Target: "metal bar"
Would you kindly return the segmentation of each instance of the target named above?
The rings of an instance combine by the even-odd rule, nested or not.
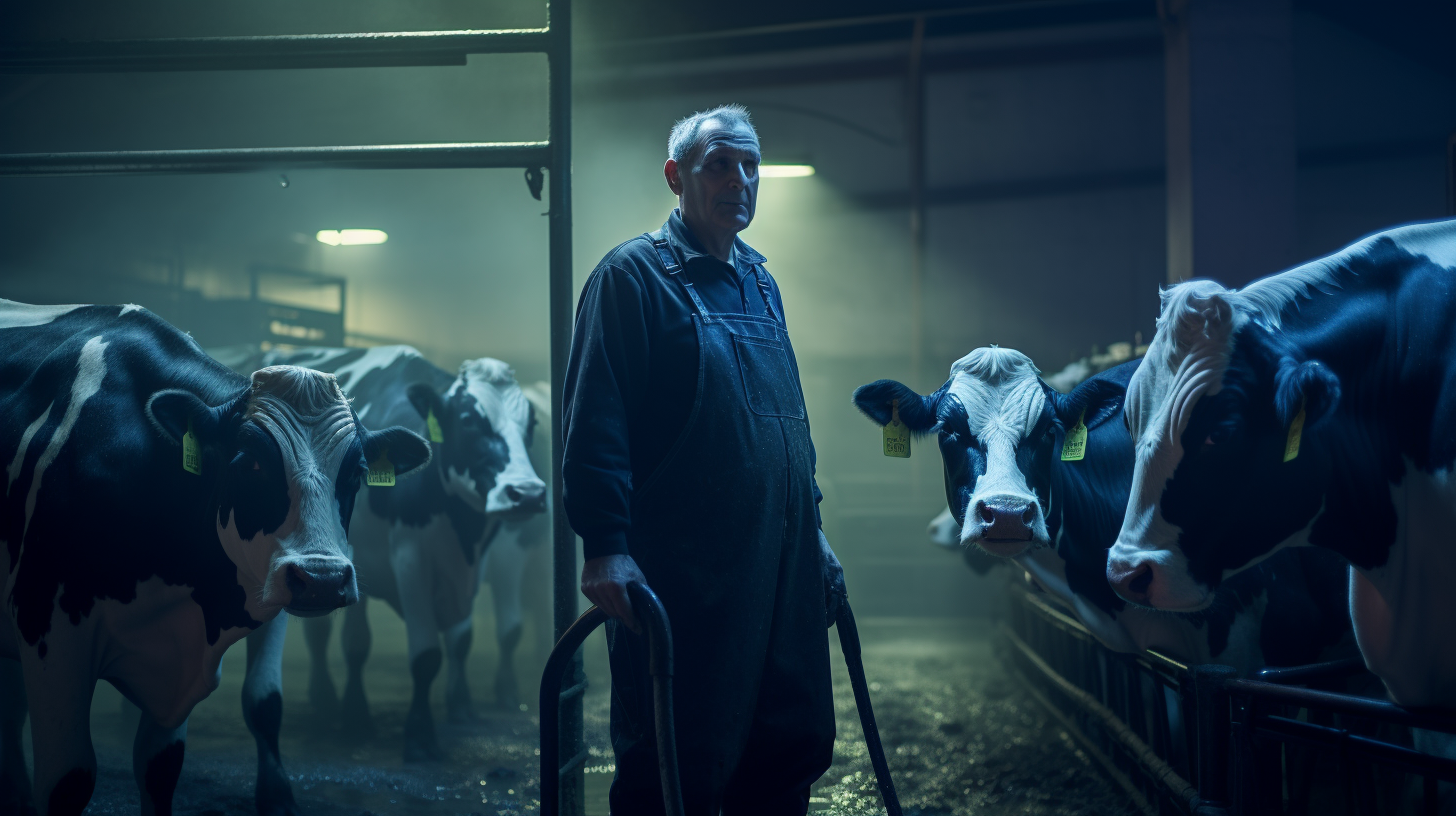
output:
[[[561,692],[560,699],[564,701],[576,697],[583,695],[587,689],[589,684],[584,680]]]
[[[1235,679],[1227,682],[1226,687],[1231,693],[1251,695],[1289,705],[1312,708],[1365,717],[1395,724],[1451,733],[1456,733],[1456,717],[1438,712],[1413,711],[1386,701],[1331,692],[1272,684],[1253,680]]]
[[[1327,745],[1342,745],[1350,751],[1398,768],[1403,771],[1436,777],[1456,783],[1456,760],[1447,759],[1352,733],[1346,730],[1309,723],[1281,716],[1264,716],[1254,719],[1254,731],[1260,735],[1285,740],[1294,740]]]
[[[1301,684],[1329,677],[1341,677],[1365,671],[1366,667],[1363,658],[1356,657],[1308,665],[1289,667],[1275,667],[1265,668],[1256,673],[1256,677],[1259,681],[1286,685]]]
[[[1230,715],[1229,694],[1225,686],[1237,673],[1232,667],[1213,664],[1203,664],[1192,667],[1196,702],[1197,754],[1196,760],[1198,791],[1202,798],[1211,802],[1224,803],[1229,802],[1228,779],[1228,767],[1230,739]]]
[[[549,226],[549,254],[548,297],[552,410],[551,423],[551,466],[553,502],[553,583],[555,628],[559,637],[571,623],[578,607],[577,549],[575,536],[565,512],[562,460],[564,451],[562,398],[572,335],[573,307],[571,169],[571,0],[550,0],[547,11],[550,36],[547,53],[549,66],[549,137],[553,150],[548,163]],[[558,702],[560,716],[559,726],[551,737],[575,752],[585,741],[581,697]],[[579,769],[561,776],[561,813],[573,816],[584,814],[584,776]],[[581,673],[580,656],[575,658],[576,672]],[[542,736],[545,741],[547,730],[543,721]]]
[[[550,31],[541,29],[392,32],[85,41],[10,42],[0,47],[0,73],[63,73],[200,70],[236,70],[464,65],[469,54],[547,52],[551,41]]]
[[[354,146],[298,147],[18,154],[0,155],[0,176],[39,176],[149,174],[200,174],[312,169],[415,169],[539,167],[549,163],[554,156],[550,142],[505,142],[501,143],[449,143]]]

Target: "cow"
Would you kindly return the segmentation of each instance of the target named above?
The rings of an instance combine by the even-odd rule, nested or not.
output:
[[[1163,291],[1160,317],[1146,360],[1129,382],[1126,417],[1137,451],[1131,492],[1120,531],[1106,565],[1107,577],[1124,599],[1156,609],[1194,611],[1205,608],[1229,580],[1284,549],[1309,545],[1341,555],[1351,566],[1349,590],[1355,637],[1368,668],[1383,681],[1392,700],[1406,706],[1456,706],[1456,632],[1449,624],[1456,574],[1456,481],[1451,477],[1456,441],[1456,219],[1400,227],[1371,235],[1331,255],[1232,291],[1207,279],[1181,283]]]
[[[356,601],[359,591],[346,540],[357,489],[368,473],[403,475],[429,462],[430,448],[406,428],[366,431],[331,376],[291,366],[266,367],[245,378],[212,361],[190,337],[138,306],[33,306],[0,299],[0,457],[6,464],[0,536],[7,557],[0,637],[0,696],[6,709],[1,747],[7,812],[25,811],[24,760],[16,751],[27,700],[34,748],[33,800],[43,815],[81,814],[90,799],[97,773],[88,717],[96,681],[106,679],[142,710],[132,758],[144,813],[168,813],[181,768],[189,713],[219,684],[220,662],[229,646],[286,612],[302,616],[322,615]],[[257,717],[279,711],[275,697],[260,707]]]
[[[338,713],[345,728],[358,735],[374,731],[363,683],[363,668],[371,645],[366,610],[368,597],[384,601],[405,620],[414,692],[405,725],[403,754],[408,761],[442,758],[429,701],[430,687],[447,657],[446,707],[449,718],[462,721],[474,716],[464,668],[473,637],[472,610],[480,582],[482,557],[504,523],[521,522],[545,512],[546,487],[533,468],[528,452],[536,426],[534,409],[506,363],[490,358],[467,360],[454,376],[430,363],[413,347],[398,345],[366,349],[316,348],[270,353],[264,359],[333,373],[362,419],[407,426],[430,437],[435,456],[417,477],[391,491],[368,491],[349,535],[364,597],[346,612],[341,637],[348,674],[341,699],[328,672],[326,654],[331,628],[328,618],[307,622],[305,631],[311,658],[309,693],[312,704],[325,714]],[[496,683],[497,692],[515,704],[515,678],[510,656],[520,636],[506,631]],[[261,745],[276,738],[276,732],[256,735]]]
[[[1339,641],[1344,630],[1342,565],[1316,559],[1288,558],[1222,590],[1219,604],[1197,615],[1167,615],[1129,605],[1114,594],[1104,578],[1105,555],[1115,539],[1132,476],[1133,444],[1120,418],[1126,383],[1139,362],[1128,362],[1094,376],[1066,395],[1042,383],[1030,359],[1013,350],[992,347],[977,349],[953,365],[949,381],[932,395],[922,396],[898,382],[883,380],[859,388],[853,397],[857,407],[880,425],[891,421],[897,399],[899,416],[913,433],[936,433],[944,463],[947,500],[961,529],[960,544],[1018,563],[1044,589],[1075,615],[1105,645],[1118,652],[1156,650],[1189,663],[1223,662],[1246,674],[1261,666],[1305,664]],[[1085,427],[1080,458],[1063,459],[1070,430]]]

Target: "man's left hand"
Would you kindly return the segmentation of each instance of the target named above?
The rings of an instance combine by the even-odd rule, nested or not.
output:
[[[833,626],[837,620],[840,607],[847,596],[843,570],[821,528],[818,532],[819,544],[824,557],[824,581],[826,608],[826,628]]]

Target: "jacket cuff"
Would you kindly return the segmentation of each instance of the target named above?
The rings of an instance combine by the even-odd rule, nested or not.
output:
[[[588,560],[609,555],[625,555],[629,553],[625,530],[583,537],[583,551],[584,559]]]

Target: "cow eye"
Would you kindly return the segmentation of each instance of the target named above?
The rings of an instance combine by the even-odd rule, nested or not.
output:
[[[1216,427],[1210,433],[1204,441],[1204,447],[1216,446],[1226,443],[1230,438],[1232,431],[1227,427]]]

